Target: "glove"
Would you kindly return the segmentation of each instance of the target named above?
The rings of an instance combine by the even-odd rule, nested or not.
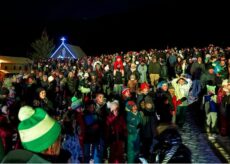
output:
[[[179,100],[182,102],[183,102],[187,100],[187,99],[188,98],[184,97]]]

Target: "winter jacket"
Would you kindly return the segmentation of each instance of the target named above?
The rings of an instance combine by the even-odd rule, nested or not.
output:
[[[153,64],[152,60],[149,64],[148,70],[149,74],[160,74],[161,70],[161,66],[159,62],[154,62]]]
[[[98,143],[100,138],[100,120],[98,114],[95,112],[90,112],[86,110],[84,113],[84,120],[85,128],[85,132],[84,137],[85,135],[84,142],[85,143]]]
[[[147,67],[144,63],[144,65],[139,65],[138,67],[138,71],[140,75],[139,83],[142,83],[147,82]]]
[[[168,60],[171,67],[174,67],[176,63],[177,59],[175,55],[173,54],[169,56]]]
[[[209,107],[208,105],[209,109],[208,111],[211,112],[218,112],[217,106],[216,101],[217,103],[217,96],[215,95],[205,95],[204,97],[204,101],[205,103],[209,103]]]
[[[168,91],[162,91],[162,90],[160,87],[156,92],[154,98],[154,103],[156,107],[157,114],[160,115],[160,123],[167,123],[171,122],[172,118],[172,111],[174,108],[171,95]]]
[[[135,75],[136,79],[139,80],[140,76],[139,72],[137,71],[133,71],[133,72],[130,70],[129,70],[126,75],[127,75],[126,79],[127,77],[127,80],[129,80],[131,75]]]
[[[220,75],[220,79],[223,80],[228,78],[228,68],[224,65],[225,66],[220,66],[220,71],[217,73]]]
[[[114,78],[114,84],[123,84],[122,75],[123,74],[119,71],[116,71]]]
[[[192,76],[198,76],[205,72],[205,66],[202,62],[201,64],[197,62],[196,62],[192,64],[190,72]]]
[[[142,120],[140,112],[136,111],[138,112],[135,114],[132,112],[127,112],[127,119],[126,117],[127,124],[128,134],[130,135],[139,133],[141,125],[141,122]]]
[[[175,67],[175,71],[176,75],[180,76],[183,72],[182,67],[182,65],[178,63],[177,63]]]
[[[71,94],[68,96],[73,96],[76,91],[77,87],[77,80],[73,78],[67,78],[67,88],[68,94]]]
[[[112,87],[113,85],[113,75],[112,71],[108,70],[110,71],[105,72],[103,77],[102,80],[103,85],[108,85],[106,86]]]
[[[184,97],[188,98],[189,91],[192,84],[192,83],[191,79],[185,79],[186,81],[184,85],[179,85],[181,84],[177,83],[179,78],[176,78],[172,80],[172,86],[173,86],[175,90],[175,94],[178,100],[179,99],[180,99]],[[182,104],[183,105],[187,105],[187,103],[186,102],[188,101],[183,101]]]
[[[162,63],[161,68],[160,77],[163,79],[167,79],[168,77],[168,68],[166,64],[164,63]]]
[[[172,111],[172,115],[175,115],[176,114],[176,110],[177,108],[181,103],[181,101],[177,99],[178,98],[174,95],[172,98],[173,106],[174,107]]]
[[[198,96],[201,91],[201,85],[200,80],[193,80],[192,86],[192,90],[191,90],[193,98],[194,97],[198,97]]]
[[[145,138],[151,138],[152,140],[153,136],[154,138],[156,134],[157,120],[155,110],[148,110],[144,109],[140,111],[142,117],[142,121],[141,125],[142,123],[141,132],[140,131],[142,137],[143,136]]]
[[[216,75],[215,74],[211,74],[208,72],[204,73],[203,73],[200,80],[202,89],[204,89],[205,88],[207,84],[212,85],[216,85],[218,80],[217,79]]]
[[[110,144],[117,141],[125,141],[125,139],[127,135],[127,131],[126,124],[125,120],[123,116],[119,115],[116,117],[111,113],[107,116],[106,121],[106,140],[108,144]]]
[[[137,80],[129,80],[127,85],[128,87],[129,89],[130,87],[130,91],[131,93],[136,92],[137,88],[138,88],[138,84]]]

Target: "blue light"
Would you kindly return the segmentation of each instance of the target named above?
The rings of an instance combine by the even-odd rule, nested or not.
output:
[[[76,58],[72,52],[70,50],[64,43],[63,46],[67,49],[74,59],[76,59]]]
[[[64,43],[66,39],[64,38],[66,37],[62,37],[61,39],[62,43]]]
[[[59,55],[58,58],[65,58],[66,51],[67,50],[74,59],[76,59],[75,55],[72,53],[70,49],[66,46],[65,42],[66,38],[64,37],[63,36],[60,40],[63,42],[61,44],[51,56],[50,58],[51,58],[62,48],[63,48],[62,51],[62,55]],[[65,53],[63,53],[63,49],[65,52]]]

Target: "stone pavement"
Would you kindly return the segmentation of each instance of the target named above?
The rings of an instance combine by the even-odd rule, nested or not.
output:
[[[180,132],[182,136],[182,140],[185,145],[191,150],[192,154],[192,163],[220,163],[222,162],[218,156],[213,152],[213,150],[208,141],[207,136],[197,124],[192,113],[193,108],[188,108],[188,110],[186,112],[186,121],[182,128],[179,129]]]
[[[222,157],[224,161],[225,162],[230,163],[230,140],[229,136],[224,137],[220,135],[217,135],[216,138],[213,139],[209,139],[214,148],[217,150]]]
[[[216,141],[223,147],[224,147],[224,148],[230,155],[230,140],[229,136],[226,136],[224,137],[220,135],[217,135]]]
[[[200,106],[201,102],[198,101],[194,103],[190,106],[190,109],[192,110],[188,111],[191,117],[192,115],[192,117],[195,121],[195,122],[203,133],[204,133],[208,141],[208,142],[218,156],[219,157],[221,158],[222,162],[229,163],[230,163],[230,137],[224,137],[220,135],[216,135],[216,137],[211,137],[211,134],[207,132],[206,131],[204,126],[205,124],[205,114],[204,110],[201,110]]]

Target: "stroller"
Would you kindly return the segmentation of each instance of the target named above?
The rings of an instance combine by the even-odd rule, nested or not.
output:
[[[165,130],[155,138],[153,140],[152,145],[150,150],[150,154],[151,154],[150,158],[148,161],[145,159],[141,157],[139,157],[139,161],[142,163],[191,163],[191,151],[182,143],[182,139],[178,131],[175,127],[169,127]]]

